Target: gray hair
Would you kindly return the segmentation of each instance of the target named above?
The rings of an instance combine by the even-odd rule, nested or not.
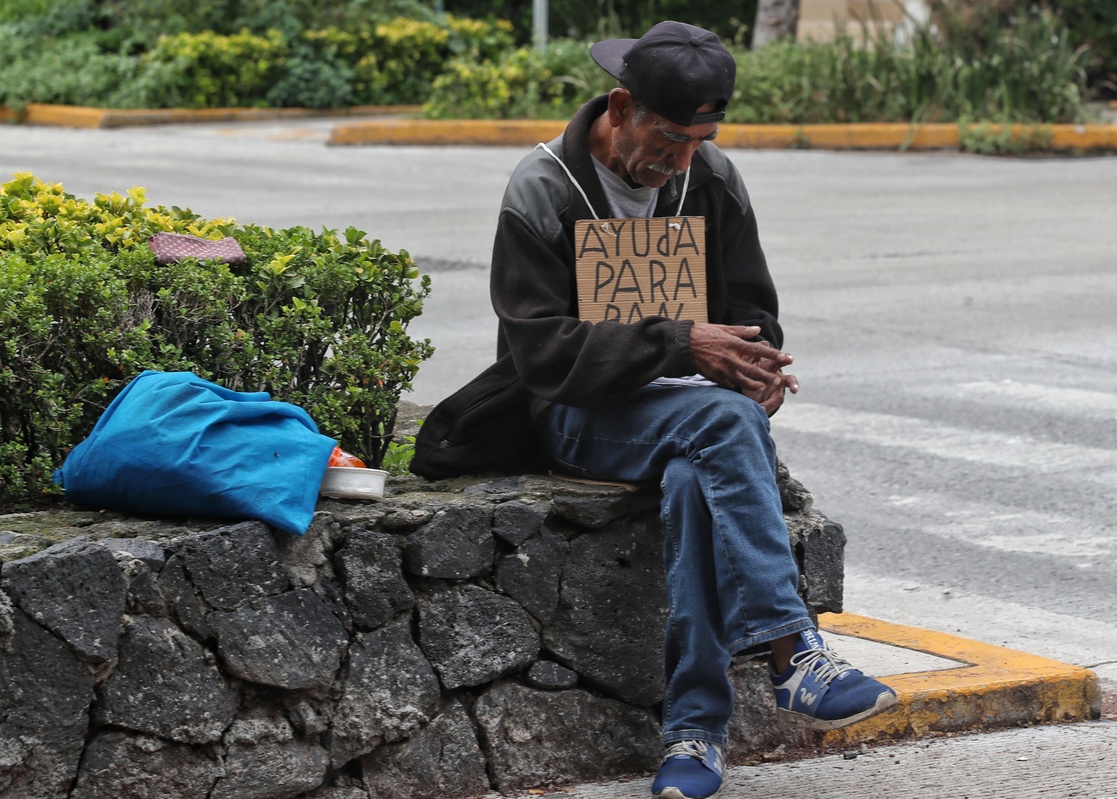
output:
[[[634,107],[633,124],[639,126],[643,124],[647,117],[649,110],[627,87],[622,84],[618,83],[617,88],[622,89],[627,93]]]

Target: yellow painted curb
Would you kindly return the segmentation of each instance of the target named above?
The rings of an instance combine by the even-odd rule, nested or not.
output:
[[[728,124],[720,127],[717,142],[720,147],[754,149],[785,149],[792,148],[837,150],[862,149],[956,149],[960,143],[958,125],[938,124],[915,127],[905,124],[750,125]]]
[[[963,638],[844,613],[820,615],[819,624],[822,630],[924,653],[960,662],[957,668],[890,676],[881,680],[897,691],[898,704],[884,713],[847,727],[821,734],[822,744],[839,746],[871,740],[920,736],[925,734],[1065,721],[1081,721],[1099,717],[1101,696],[1097,676],[1088,669]]]
[[[93,129],[177,123],[260,121],[291,119],[416,114],[421,106],[361,106],[338,109],[280,108],[160,109],[137,109],[119,110],[69,105],[33,104],[18,112],[0,107],[0,120],[35,125]]]
[[[548,142],[563,132],[566,126],[564,121],[503,120],[378,120],[336,125],[328,141],[332,145],[384,144],[405,145],[475,145],[530,146],[540,142]]]
[[[563,131],[566,121],[504,120],[429,120],[408,118],[418,114],[420,106],[362,106],[339,109],[282,108],[164,109],[117,110],[71,105],[29,104],[20,112],[0,107],[0,121],[77,128],[104,128],[175,123],[259,121],[307,118],[330,118],[369,116],[389,118],[335,124],[328,141],[331,145],[385,144],[390,145],[468,145],[529,146],[552,139]],[[726,148],[857,150],[922,150],[959,149],[962,139],[958,124],[929,124],[923,125],[868,123],[812,125],[721,125],[717,144]],[[1117,125],[1010,125],[976,124],[969,129],[987,137],[1005,136],[1043,144],[1038,148],[1060,152],[1117,152]]]
[[[718,145],[725,148],[860,150],[918,150],[959,149],[962,139],[958,124],[931,124],[916,126],[904,124],[762,125],[724,124],[719,128]],[[564,129],[565,123],[524,120],[396,120],[392,119],[344,123],[335,126],[327,143],[334,145],[487,145],[522,146],[552,139]],[[1012,125],[973,125],[970,130],[992,137],[1004,135],[1047,143],[1046,149],[1057,151],[1096,151],[1117,150],[1117,125]]]

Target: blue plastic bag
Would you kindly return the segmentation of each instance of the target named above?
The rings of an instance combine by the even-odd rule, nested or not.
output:
[[[317,425],[302,407],[271,400],[266,392],[245,393],[228,390],[189,372],[144,372],[131,381],[106,409],[88,438],[77,445],[54,475],[54,482],[63,487],[66,500],[76,505],[161,517],[196,516],[237,520],[259,520],[287,532],[303,535],[310,525],[327,463],[336,441],[318,433]]]

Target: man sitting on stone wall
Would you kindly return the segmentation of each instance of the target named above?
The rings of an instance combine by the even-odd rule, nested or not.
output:
[[[500,212],[492,262],[491,299],[499,320],[498,363],[438,407],[421,429],[413,470],[428,476],[496,466],[515,470],[538,449],[551,468],[593,479],[661,483],[668,608],[662,724],[666,754],[652,787],[654,796],[691,799],[713,796],[721,787],[733,694],[726,670],[736,654],[768,649],[779,716],[792,724],[830,730],[865,718],[897,702],[892,690],[850,666],[822,642],[797,591],[798,575],[783,517],[768,419],[798,387],[782,344],[776,293],[760,244],[754,212],[739,172],[713,143],[734,88],[736,63],[714,33],[671,20],[656,25],[638,40],[618,39],[593,44],[590,54],[621,85],[584,105],[560,137],[525,156],[510,179]],[[639,313],[593,322],[580,318],[576,273],[578,220],[656,218],[705,220],[705,321]]]

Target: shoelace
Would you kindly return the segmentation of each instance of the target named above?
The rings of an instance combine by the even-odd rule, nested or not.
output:
[[[708,749],[708,745],[706,742],[694,740],[684,740],[673,744],[666,750],[665,759],[677,756],[689,756],[702,760]]]
[[[797,668],[801,666],[805,668],[808,673],[813,673],[823,685],[828,685],[842,674],[853,669],[852,665],[842,659],[829,649],[811,649],[793,655],[790,660],[790,664]]]

